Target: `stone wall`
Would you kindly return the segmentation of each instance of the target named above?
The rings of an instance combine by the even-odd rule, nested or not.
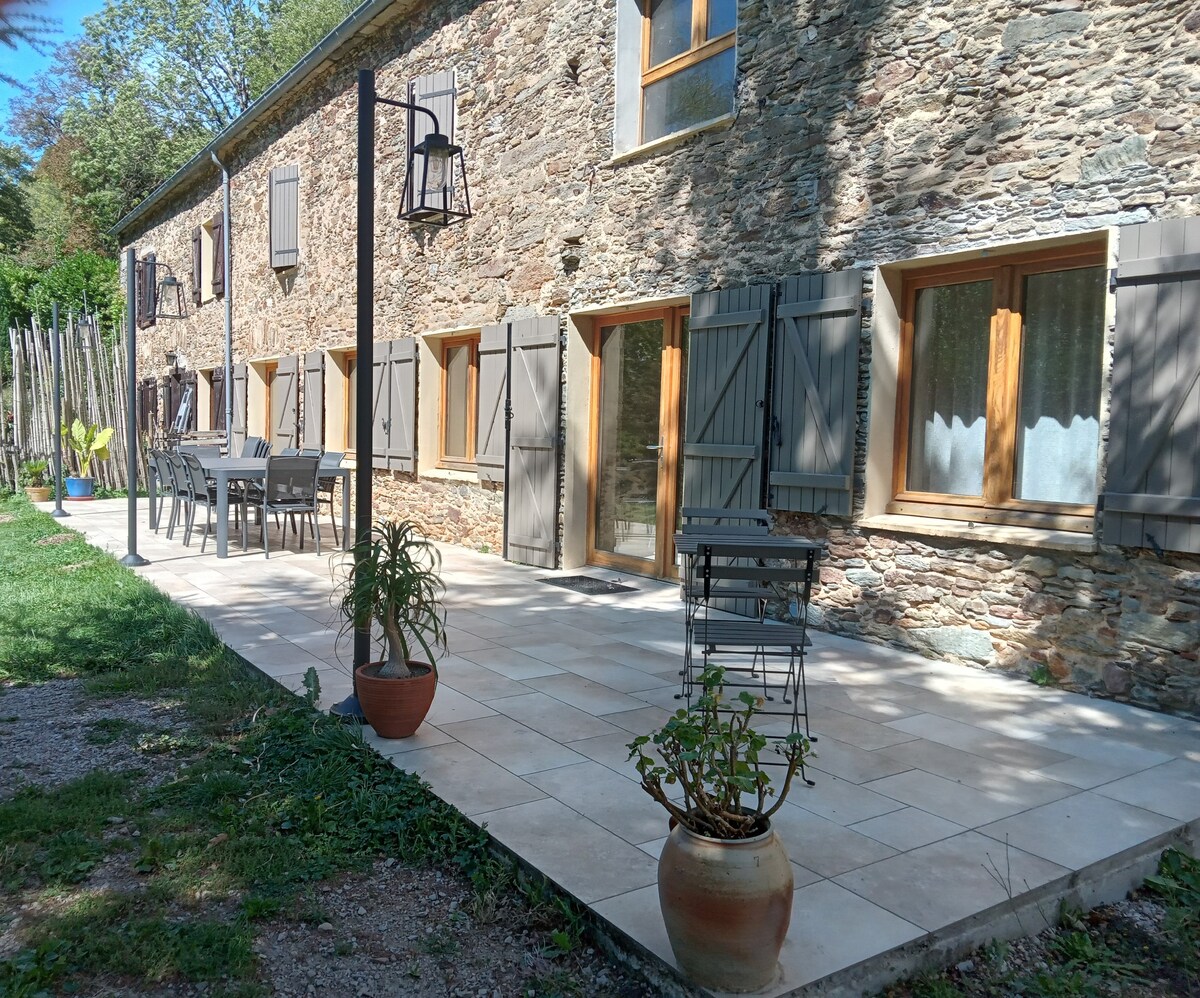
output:
[[[381,107],[378,130],[376,339],[480,325],[514,314],[555,314],[784,277],[804,270],[878,266],[938,253],[991,247],[1200,211],[1200,12],[1172,0],[985,0],[957,5],[908,0],[823,5],[811,0],[741,0],[739,15],[737,116],[727,125],[630,158],[612,159],[615,6],[579,0],[436,0],[374,34],[309,82],[232,146],[235,359],[239,361],[352,343],[354,323],[354,70],[375,65],[380,93],[401,96],[410,77],[454,67],[459,85],[457,138],[466,148],[476,217],[442,232],[396,222],[403,171],[403,115]],[[827,627],[998,667],[1036,672],[1078,688],[1196,713],[1196,560],[1123,551],[1084,556],[907,539],[840,524],[831,526],[834,557],[818,602]],[[457,483],[379,475],[380,508],[421,515],[433,535],[496,550],[500,528],[495,494]],[[220,186],[215,173],[163,202],[130,239],[179,269],[189,259],[190,229],[217,209]],[[301,247],[299,267],[277,274],[267,266],[267,174],[289,162],[300,165]],[[153,363],[169,340],[193,368],[216,365],[222,359],[222,305],[212,301],[183,323],[164,324],[142,335],[143,358]],[[855,467],[864,468],[870,395],[863,377]]]

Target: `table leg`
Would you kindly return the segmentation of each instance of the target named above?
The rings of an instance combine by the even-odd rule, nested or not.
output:
[[[229,480],[228,475],[217,469],[215,476],[217,499],[217,557],[222,559],[228,557],[228,502]]]
[[[352,545],[350,540],[351,522],[350,514],[351,498],[351,476],[348,469],[342,476],[342,502],[343,506],[342,515],[342,527],[343,535],[342,540],[343,550],[350,550]]]

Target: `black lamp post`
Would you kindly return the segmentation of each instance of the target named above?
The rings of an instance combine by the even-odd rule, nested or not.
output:
[[[359,69],[358,78],[356,297],[356,328],[357,370],[370,372],[373,368],[373,347],[375,179],[375,106],[383,104],[430,116],[434,130],[409,150],[400,219],[444,226],[471,217],[462,150],[441,133],[435,113],[411,102],[393,100],[376,95],[374,70]],[[361,382],[355,401],[356,426],[355,513],[355,546],[368,544],[372,529],[372,472],[373,420],[371,391],[363,389],[370,381]],[[370,661],[370,625],[354,632],[354,670]],[[349,719],[364,719],[356,694],[352,694],[331,708],[333,715]],[[456,178],[461,187],[462,207],[456,207]]]
[[[61,406],[62,402],[62,376],[61,345],[59,335],[59,306],[56,300],[52,305],[52,335],[51,340],[53,375],[53,397],[52,401],[54,436],[55,508],[51,515],[57,519],[71,516],[63,507],[62,430]]]
[[[121,560],[122,564],[132,567],[143,566],[150,563],[137,552],[137,429],[136,410],[137,396],[136,373],[136,336],[137,322],[136,277],[136,250],[130,246],[126,252],[126,281],[127,307],[126,311],[127,341],[126,345],[127,405],[126,445],[127,451],[127,553]]]

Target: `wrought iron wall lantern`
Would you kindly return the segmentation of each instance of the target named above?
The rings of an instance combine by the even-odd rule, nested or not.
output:
[[[451,143],[446,135],[441,133],[438,120],[433,111],[416,104],[374,96],[376,102],[426,114],[433,120],[433,130],[419,143],[411,144],[406,170],[402,207],[398,215],[401,220],[422,222],[442,226],[470,218],[472,214],[462,146]]]
[[[155,318],[160,319],[180,319],[188,317],[183,296],[182,284],[172,272],[170,266],[155,262],[155,269],[165,269],[166,273],[159,283],[157,289]]]

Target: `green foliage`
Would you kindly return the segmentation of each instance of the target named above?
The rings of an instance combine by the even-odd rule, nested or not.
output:
[[[357,4],[351,0],[277,0],[272,6],[262,38],[262,47],[246,62],[252,95],[257,97],[282,76],[352,12]]]
[[[92,459],[106,460],[109,456],[108,444],[114,432],[113,427],[101,428],[97,425],[87,424],[76,418],[69,427],[64,424],[60,431],[64,442],[76,455],[79,461],[79,477],[85,478],[89,477]]]
[[[0,322],[27,327],[34,315],[44,328],[50,325],[52,303],[58,301],[61,316],[71,313],[79,314],[86,311],[97,315],[104,326],[119,322],[123,306],[123,299],[119,291],[119,267],[117,261],[93,252],[80,250],[63,257],[51,266],[43,269],[22,264],[12,258],[0,257]]]
[[[799,734],[791,734],[773,746],[785,765],[783,782],[777,794],[761,761],[769,740],[751,727],[751,721],[762,700],[744,690],[731,701],[724,696],[724,668],[708,668],[700,678],[700,694],[692,709],[680,709],[655,733],[637,738],[628,745],[641,779],[642,787],[683,826],[698,834],[723,839],[749,838],[761,832],[766,820],[783,804],[795,775],[809,751],[809,741]],[[663,785],[679,785],[685,795],[682,804],[671,799]],[[757,798],[755,806],[747,806],[746,794]],[[646,750],[652,741],[658,757]],[[777,800],[768,808],[767,799],[773,795]]]
[[[23,487],[44,487],[46,473],[50,463],[45,459],[36,459],[23,462],[18,469],[18,484]]]
[[[29,176],[29,160],[22,148],[0,140],[0,253],[12,252],[27,243],[33,234],[33,222],[29,197],[25,185]]]
[[[441,598],[446,588],[440,576],[440,553],[409,521],[396,522],[380,519],[368,539],[356,542],[353,551],[353,563],[340,585],[339,607],[346,621],[344,632],[369,628],[372,621],[378,622],[384,634],[389,657],[378,675],[390,678],[411,676],[408,664],[419,646],[430,665],[436,666],[435,648],[446,649],[445,610]]]

